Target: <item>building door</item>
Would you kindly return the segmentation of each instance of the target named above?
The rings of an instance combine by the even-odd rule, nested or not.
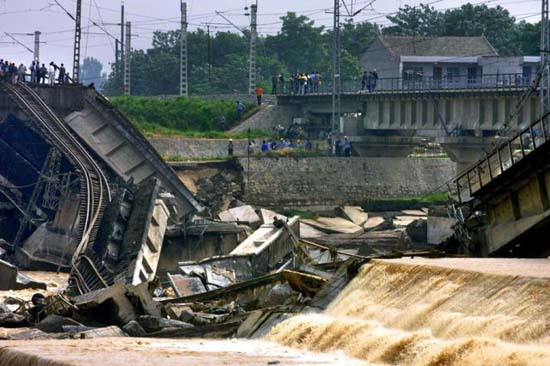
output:
[[[443,72],[442,67],[440,67],[434,66],[433,71],[433,86],[439,88],[437,87],[441,87],[441,82],[443,74]]]
[[[469,67],[468,70],[467,78],[468,82],[468,85],[473,85],[477,83],[478,72],[478,68],[476,67]]]
[[[522,75],[523,73],[523,85],[530,85],[532,81],[532,68],[529,66],[523,66]]]

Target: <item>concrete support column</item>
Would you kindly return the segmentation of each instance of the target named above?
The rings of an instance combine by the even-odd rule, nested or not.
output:
[[[457,174],[462,172],[470,166],[475,163],[486,155],[486,151],[489,151],[491,147],[491,142],[495,139],[491,137],[469,136],[461,136],[457,137],[453,136],[445,136],[437,139],[443,150],[447,153],[451,160],[457,163]]]

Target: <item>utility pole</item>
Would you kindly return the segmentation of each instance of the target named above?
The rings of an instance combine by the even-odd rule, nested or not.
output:
[[[188,25],[187,20],[187,3],[182,0],[180,8],[181,12],[181,24],[180,47],[180,96],[188,96],[189,93],[188,88],[188,58],[187,29]]]
[[[541,116],[543,116],[550,111],[550,36],[549,7],[549,0],[542,0],[541,36],[540,49],[542,73],[540,87],[540,110]]]
[[[210,29],[210,25],[207,24],[207,33],[208,37],[207,46],[207,52],[208,72],[208,76],[209,84],[211,81],[212,63],[212,59],[211,55],[212,53],[211,38]]]
[[[81,33],[81,22],[82,4],[82,0],[77,0],[76,14],[75,19],[75,34],[74,43],[73,66],[73,73],[72,77],[73,79],[73,83],[77,84],[79,83],[80,67],[80,55]]]
[[[126,34],[125,47],[126,47],[124,55],[124,95],[128,96],[131,95],[131,22],[126,22],[126,30],[125,28]]]
[[[125,23],[125,8],[124,1],[121,1],[121,11],[120,32],[120,57],[119,55],[120,63],[120,72],[123,73],[125,56],[124,58],[125,50],[125,43],[124,39],[125,35],[124,33]]]
[[[250,6],[251,10],[250,14],[251,16],[251,22],[250,45],[249,72],[249,94],[253,94],[256,86],[256,54],[257,32],[257,3]]]
[[[340,122],[341,98],[341,45],[340,22],[340,0],[334,0],[333,25],[333,36],[332,59],[333,76],[332,81],[332,119],[331,132],[335,132],[338,127]]]
[[[37,65],[39,64],[40,54],[40,38],[41,32],[39,31],[35,31],[34,34],[34,46],[33,59]]]

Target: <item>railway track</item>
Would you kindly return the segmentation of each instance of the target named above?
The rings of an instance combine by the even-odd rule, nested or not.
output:
[[[91,246],[95,240],[106,205],[111,199],[111,194],[107,178],[92,156],[82,144],[72,133],[65,124],[34,90],[24,83],[13,85],[2,81],[2,88],[10,95],[20,108],[24,110],[46,137],[49,142],[60,150],[75,167],[80,177],[79,222],[78,231],[79,242],[72,259],[71,282],[80,294],[109,286],[112,281],[100,261],[94,258]]]

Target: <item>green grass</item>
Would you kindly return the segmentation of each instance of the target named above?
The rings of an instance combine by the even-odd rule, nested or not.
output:
[[[146,135],[151,136],[182,136],[196,138],[248,138],[248,132],[236,133],[234,134],[220,131],[219,120],[222,115],[226,120],[226,130],[257,112],[257,105],[246,103],[246,112],[239,121],[234,102],[222,100],[205,100],[197,98],[187,98],[181,97],[177,98],[161,99],[149,97],[114,97],[110,99],[113,105],[126,115],[132,123]],[[251,131],[250,138],[272,137],[272,133],[264,131]]]
[[[419,209],[423,207],[427,207],[437,205],[442,205],[449,202],[448,193],[440,192],[442,193],[435,193],[419,196],[410,196],[389,198],[375,199],[369,201],[362,207],[367,211],[379,212],[382,211],[398,211],[406,209]]]

